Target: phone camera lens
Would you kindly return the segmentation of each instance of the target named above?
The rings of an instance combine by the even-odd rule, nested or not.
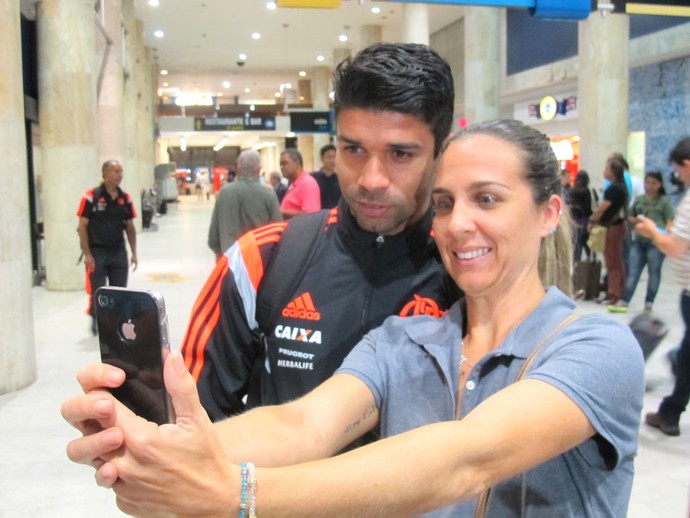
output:
[[[112,303],[110,299],[107,295],[102,295],[102,294],[98,296],[98,302],[101,307],[109,307],[113,304]]]

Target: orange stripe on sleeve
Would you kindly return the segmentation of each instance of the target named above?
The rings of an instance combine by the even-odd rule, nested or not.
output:
[[[79,206],[77,212],[77,216],[83,217],[87,217],[84,214],[85,207],[86,203],[87,202],[89,197],[91,198],[91,202],[93,203],[93,189],[89,189],[80,200]]]
[[[327,225],[329,225],[336,224],[338,220],[338,209],[339,208],[335,207],[330,210],[327,220]]]
[[[197,347],[196,360],[193,370],[190,373],[197,382],[204,364],[204,355],[205,347],[208,342],[213,331],[218,323],[220,316],[220,304],[216,304],[211,307],[211,311],[207,318],[206,324],[201,331],[199,341],[204,347]],[[220,294],[220,288],[217,293]]]
[[[258,228],[251,232],[258,238],[264,237],[264,236],[278,233],[278,234],[282,233],[282,232],[287,225],[287,222],[278,222],[274,223],[271,223]]]
[[[259,244],[254,233],[248,233],[241,237],[237,242],[239,245],[241,254],[251,282],[256,291],[264,273],[263,263],[259,249]]]
[[[219,302],[222,283],[225,276],[228,272],[227,257],[223,255],[218,261],[215,268],[204,285],[194,304],[190,321],[183,342],[181,350],[187,367],[193,375],[196,371],[195,381],[197,379],[203,365],[203,356],[210,332],[206,332],[202,329],[214,321],[208,319],[209,315],[219,314]],[[216,317],[214,325],[218,322]]]

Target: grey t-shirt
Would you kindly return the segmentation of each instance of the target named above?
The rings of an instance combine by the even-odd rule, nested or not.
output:
[[[628,327],[598,315],[581,317],[558,332],[535,359],[524,378],[539,379],[556,387],[573,400],[586,415],[597,433],[579,446],[519,476],[493,486],[486,516],[573,517],[626,517],[633,476],[633,461],[637,448],[637,438],[644,391],[644,366],[640,348]],[[337,372],[351,374],[363,381],[372,391],[381,415],[381,434],[386,438],[427,424],[454,419],[462,338],[462,314],[457,302],[443,317],[436,319],[430,317],[388,318],[381,327],[370,332],[354,349]],[[514,381],[522,365],[534,347],[574,310],[574,303],[556,288],[550,288],[540,305],[493,351],[474,366],[464,387],[461,415],[465,415],[487,398]],[[465,502],[424,515],[436,517],[473,517],[477,502]],[[520,514],[524,505],[529,512]]]

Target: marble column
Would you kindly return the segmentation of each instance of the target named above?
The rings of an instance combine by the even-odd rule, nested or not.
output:
[[[379,25],[364,25],[360,27],[360,32],[361,50],[373,44],[382,42],[382,27]]]
[[[146,48],[143,40],[144,26],[141,20],[135,20],[134,45],[134,49],[135,61],[133,67],[132,74],[136,98],[135,99],[136,113],[135,111],[136,123],[138,129],[137,136],[137,141],[134,150],[136,168],[134,172],[130,174],[130,182],[129,184],[131,192],[137,201],[140,199],[139,194],[144,185],[146,178],[145,149],[147,137],[147,126],[146,122],[148,114],[145,113],[146,99]],[[139,221],[136,221],[137,230],[141,229]]]
[[[603,186],[603,170],[606,159],[612,152],[626,153],[628,132],[628,68],[629,17],[623,14],[602,16],[601,12],[593,12],[586,21],[579,22],[578,39],[579,74],[578,79],[578,98],[580,149],[580,168],[588,171],[594,187]]]
[[[3,157],[3,179],[0,183],[0,196],[3,201],[0,205],[0,283],[5,295],[0,300],[0,311],[3,323],[0,333],[0,395],[16,390],[35,382],[36,370],[32,304],[32,265],[29,222],[28,181],[23,95],[20,25],[20,0],[9,0],[0,4],[0,46],[3,50],[0,60],[0,153]]]
[[[469,123],[473,123],[498,118],[500,107],[500,52],[499,48],[500,34],[500,9],[492,7],[469,7],[465,8],[465,107],[465,113]]]
[[[124,76],[123,83],[122,114],[124,127],[128,129],[124,134],[123,142],[124,152],[123,169],[124,173],[123,186],[128,190],[133,186],[138,185],[137,174],[136,154],[139,130],[137,123],[136,91],[134,78],[136,57],[135,48],[135,41],[136,23],[134,12],[134,0],[122,0],[122,21],[124,29],[124,57],[123,62]]]
[[[139,172],[140,166],[138,157],[141,129],[139,125],[138,113],[137,64],[139,59],[138,50],[138,44],[141,39],[138,35],[138,29],[134,11],[134,0],[122,0],[122,19],[124,27],[124,58],[123,65],[125,72],[123,86],[123,118],[124,126],[127,130],[124,135],[123,141],[125,158],[123,164],[124,175],[123,182],[123,188],[133,196],[138,213],[141,214],[141,199],[139,195],[140,176]],[[142,227],[141,217],[134,219],[135,227],[139,232]]]
[[[39,90],[39,124],[41,132],[42,159],[44,166],[44,216],[47,287],[52,290],[79,290],[84,288],[84,267],[76,264],[80,249],[76,229],[79,221],[75,214],[79,201],[85,190],[98,184],[101,177],[96,144],[96,103],[95,34],[93,2],[86,0],[44,0],[37,4],[37,23]]]
[[[104,2],[105,10],[103,14],[104,29],[110,44],[100,30],[96,34],[97,50],[97,61],[100,73],[100,67],[104,66],[100,89],[97,93],[98,107],[97,117],[98,129],[98,147],[99,163],[114,159],[122,163],[125,155],[124,144],[123,93],[122,40],[121,0],[109,0]]]
[[[402,8],[403,27],[402,42],[411,43],[429,44],[429,22],[428,7],[426,4],[414,3],[403,3]]]
[[[314,162],[315,150],[313,134],[297,134],[297,148],[300,152],[303,158],[303,166],[305,171],[312,171],[318,169],[320,166],[320,161]],[[318,148],[316,151],[318,157]]]
[[[138,68],[137,77],[139,104],[138,112],[139,124],[141,131],[139,138],[139,148],[138,152],[140,164],[139,177],[139,186],[137,193],[150,187],[154,181],[155,150],[154,133],[153,105],[152,74],[153,67],[152,53],[150,48],[143,45],[142,39],[141,56],[141,61]],[[142,25],[142,36],[143,34],[143,23]]]
[[[351,56],[352,52],[350,48],[345,47],[343,48],[333,48],[333,61],[334,69],[343,61]]]
[[[317,111],[328,111],[330,103],[329,95],[330,91],[331,70],[327,67],[323,66],[319,66],[312,69],[312,88],[311,86],[312,95],[313,109]],[[312,156],[313,170],[317,170],[321,168],[320,151],[322,147],[330,142],[330,136],[326,133],[318,133],[312,135]]]

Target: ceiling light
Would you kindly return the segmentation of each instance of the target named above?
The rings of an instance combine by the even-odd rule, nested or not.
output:
[[[228,88],[232,85],[231,84],[229,81],[224,81],[222,84],[223,87],[227,89]]]
[[[267,3],[266,4],[266,8],[270,10],[275,10],[277,7],[276,3],[271,1]]]
[[[317,61],[321,62],[325,61],[325,57],[323,55],[319,55],[316,57]]]
[[[291,131],[286,133],[286,137],[293,138],[296,136],[295,132],[294,132]]]
[[[161,30],[158,30],[154,31],[154,36],[158,38],[163,38],[164,36],[164,32]]]
[[[245,86],[244,91],[245,93],[249,93],[251,90],[250,88],[246,87]]]
[[[175,104],[179,106],[214,106],[214,101],[213,96],[209,94],[189,93],[181,93],[175,96]]]
[[[148,0],[148,5],[154,7],[158,7],[159,5],[159,0]]]
[[[248,56],[247,55],[246,53],[240,53],[238,56],[239,59],[242,60],[246,60]]]
[[[289,83],[285,83],[284,87],[287,89],[292,89],[292,84],[288,82]]]
[[[307,73],[307,72],[302,70],[301,72],[300,70],[298,75],[301,77],[306,77]]]
[[[167,82],[163,82],[163,84],[161,84],[165,87],[168,87],[169,85],[169,83]]]
[[[164,75],[168,75],[168,70],[164,69],[163,68],[160,72],[160,74],[166,76]]]
[[[349,32],[350,26],[348,25],[344,25],[344,32],[339,35],[338,38],[340,42],[347,42],[349,39]]]
[[[258,32],[253,32],[251,36],[254,40],[257,40],[261,38],[261,34]]]
[[[378,14],[382,11],[381,10],[379,7],[375,6],[371,8],[371,12],[374,14]]]
[[[222,92],[218,92],[217,95],[218,97],[222,97],[224,94]]]
[[[255,105],[253,104],[251,104],[249,109],[251,110],[249,111],[254,111],[255,109]]]
[[[227,143],[228,139],[227,137],[223,137],[213,148],[214,151],[218,151],[224,147]]]
[[[187,139],[186,137],[182,137],[180,140],[180,150],[182,151],[186,151],[187,147]]]
[[[275,92],[275,97],[277,98],[281,97],[281,92]]]

